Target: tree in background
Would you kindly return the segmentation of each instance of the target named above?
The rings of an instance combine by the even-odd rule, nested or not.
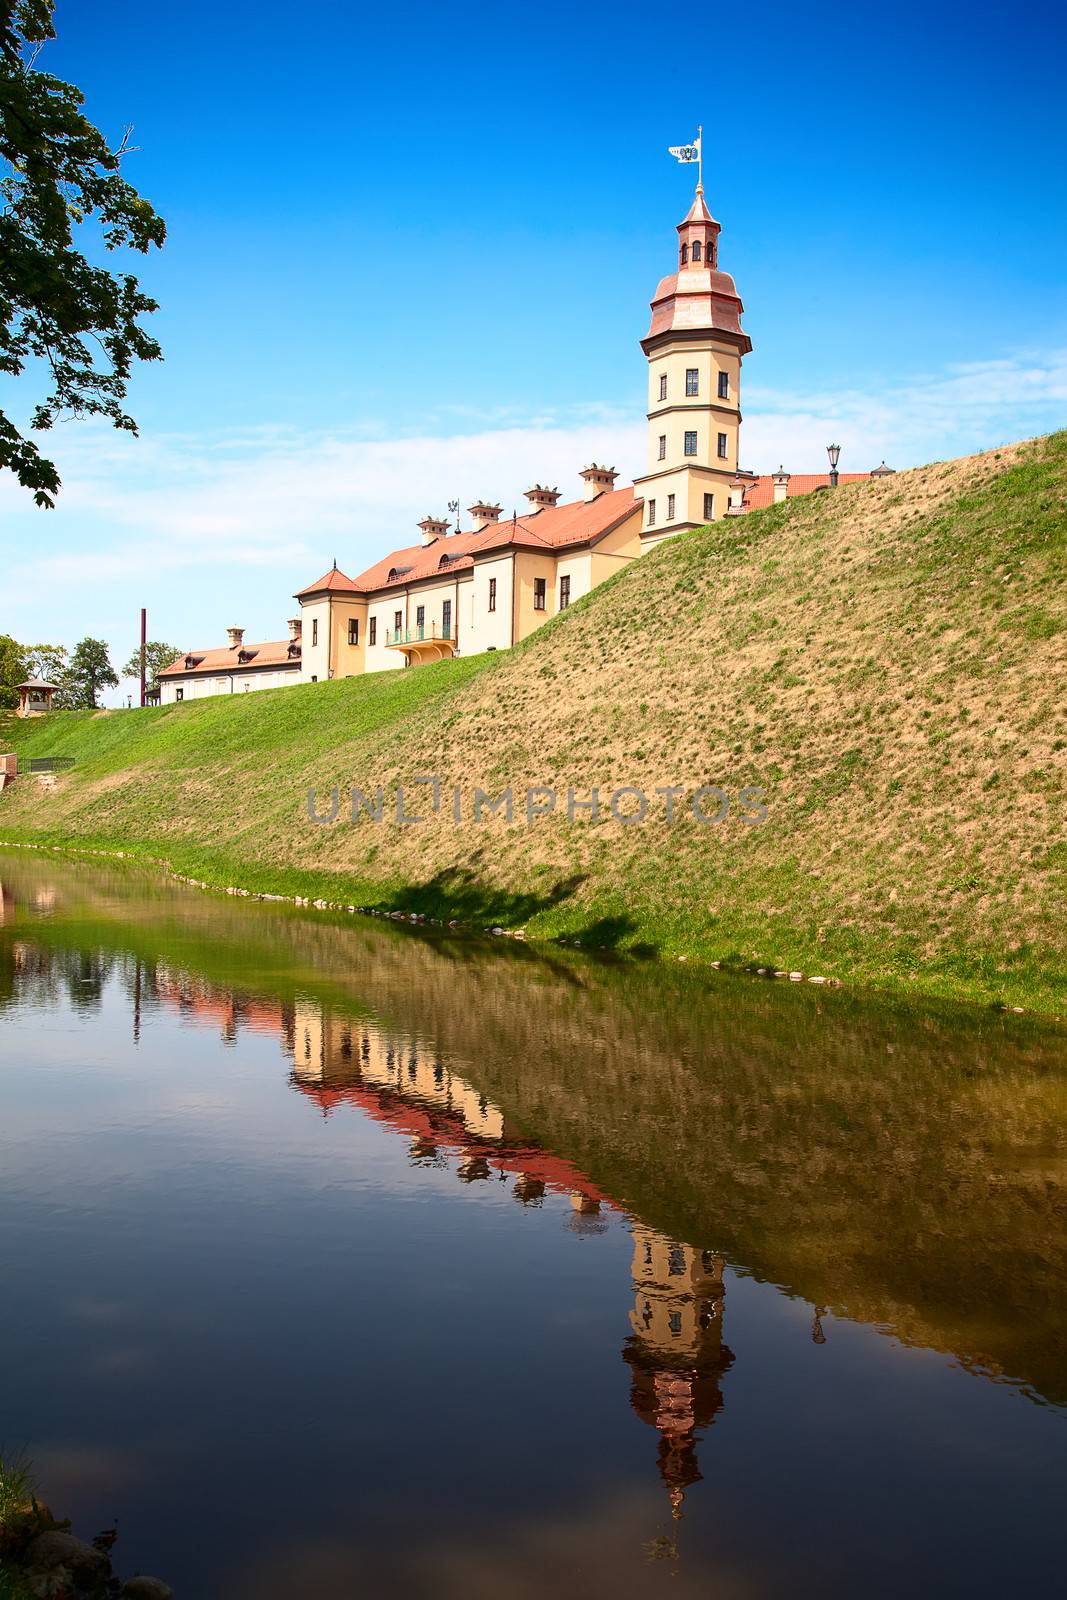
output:
[[[68,651],[62,645],[36,644],[25,648],[28,675],[52,684],[58,691],[53,700],[53,709],[71,709],[75,704],[75,688],[71,675]]]
[[[28,677],[29,673],[25,649],[9,635],[0,634],[0,709],[14,709],[17,705],[16,686]]]
[[[111,665],[105,641],[86,637],[79,642],[72,655],[69,669],[74,707],[90,709],[98,706],[97,696],[103,689],[118,686],[119,679]]]
[[[157,308],[133,277],[93,265],[74,247],[73,228],[97,217],[107,251],[126,246],[144,253],[165,240],[165,223],[118,172],[130,130],[115,149],[82,113],[83,95],[73,86],[36,69],[43,44],[55,37],[52,0],[0,0],[0,374],[19,375],[27,359],[40,360],[51,374],[51,390],[32,412],[32,428],[45,431],[59,415],[107,415],[116,427],[136,433],[136,423],[122,408],[133,360],[158,360],[161,347],[139,324],[140,316]],[[41,507],[51,508],[61,482],[55,465],[0,410],[0,467],[12,470]]]
[[[178,648],[159,641],[146,642],[146,685],[154,684],[160,672],[180,657],[183,652]],[[122,670],[121,677],[140,679],[140,647],[138,646],[133,652]]]

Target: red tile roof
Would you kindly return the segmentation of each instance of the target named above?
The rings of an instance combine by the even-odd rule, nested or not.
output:
[[[594,499],[545,508],[474,531],[463,532],[393,551],[352,580],[338,574],[343,581],[332,585],[323,580],[299,592],[298,599],[331,587],[367,593],[431,578],[444,571],[452,572],[473,567],[475,556],[509,546],[542,551],[594,544],[643,505],[631,487],[604,492]],[[448,557],[447,565],[442,566],[442,557]]]
[[[291,640],[286,640],[244,644],[239,647],[188,651],[157,675],[167,678],[240,672],[266,667],[290,666],[299,671],[300,654],[289,655]],[[186,665],[187,660],[192,662],[191,666]]]
[[[744,509],[748,511],[766,508],[774,503],[774,475],[762,475],[745,481]],[[829,474],[806,474],[792,473],[787,488],[787,498],[808,494],[820,488],[828,488],[830,484]],[[842,473],[838,476],[841,484],[869,480],[870,473]]]
[[[296,594],[296,598],[302,598],[324,591],[332,592],[357,590],[358,585],[337,568],[336,562],[331,570],[318,581],[307,586]]]

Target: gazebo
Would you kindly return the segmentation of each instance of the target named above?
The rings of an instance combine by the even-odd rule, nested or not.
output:
[[[53,696],[59,691],[57,686],[35,678],[15,686],[18,697],[17,715],[22,718],[42,715],[52,710]]]

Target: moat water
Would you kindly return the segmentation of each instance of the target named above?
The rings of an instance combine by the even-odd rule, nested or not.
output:
[[[118,1520],[117,1570],[160,1573],[183,1600],[361,1597],[543,1597],[1042,1596],[1061,1589],[1067,1454],[1067,1035],[1023,1016],[865,1002],[834,993],[458,938],[195,893],[132,871],[0,851],[0,1451],[32,1457],[43,1496],[86,1537]]]

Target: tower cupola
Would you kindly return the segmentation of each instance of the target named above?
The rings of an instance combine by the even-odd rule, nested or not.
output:
[[[697,192],[689,212],[677,228],[679,239],[679,271],[705,268],[716,270],[718,263],[718,237],[722,227],[712,216],[705,202],[701,185]]]

